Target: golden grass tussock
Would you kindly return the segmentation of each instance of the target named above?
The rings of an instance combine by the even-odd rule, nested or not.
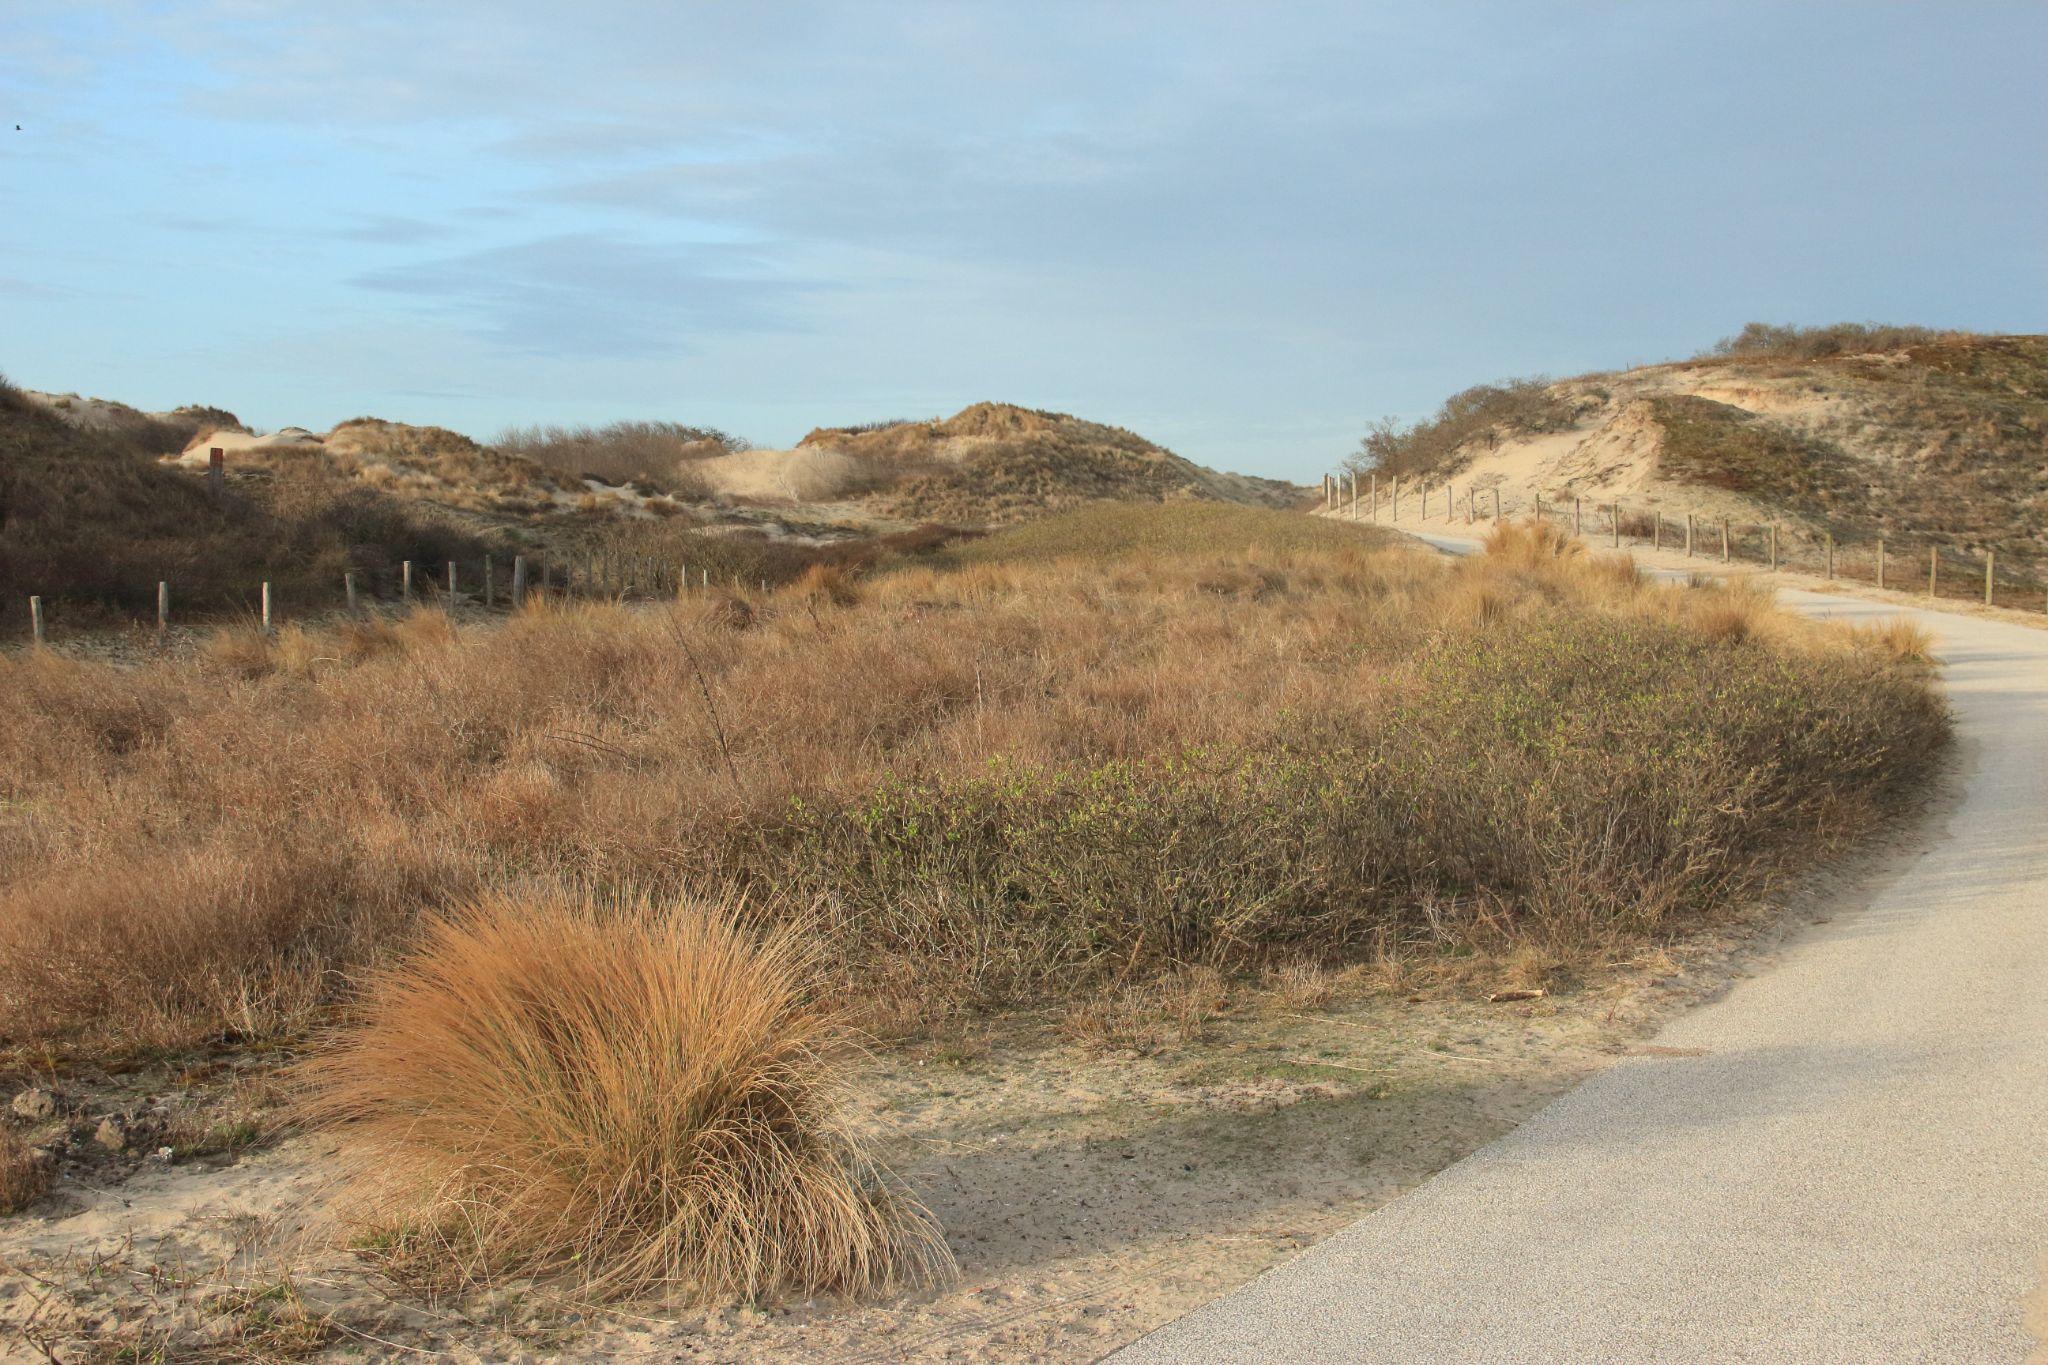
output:
[[[510,1276],[567,1279],[577,1291],[611,1297],[657,1291],[706,1298],[826,1291],[858,1293],[933,1276],[949,1263],[931,1219],[878,1168],[848,1116],[843,1081],[849,1039],[828,1008],[811,947],[786,923],[756,935],[727,903],[603,901],[552,891],[490,894],[424,924],[416,949],[368,976],[345,1022],[298,1069],[303,1112],[344,1143],[354,1184],[386,1245],[421,1253],[469,1284]]]

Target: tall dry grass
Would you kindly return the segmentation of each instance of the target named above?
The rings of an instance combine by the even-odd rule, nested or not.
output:
[[[1749,891],[1813,848],[1853,834],[1932,762],[1947,721],[1923,674],[1874,642],[1805,626],[1732,589],[1651,586],[1625,566],[1516,531],[1473,562],[1449,563],[1346,536],[1265,540],[1259,516],[1132,508],[989,538],[967,555],[799,592],[691,599],[658,607],[540,604],[499,627],[400,627],[367,642],[316,632],[132,669],[27,655],[0,658],[0,1040],[96,1053],[294,1030],[351,972],[411,935],[417,915],[531,877],[673,897],[698,884],[734,885],[765,905],[804,904],[845,990],[926,1010],[1033,1000],[1194,966],[1544,942],[1568,957],[1650,934]]]
[[[925,1211],[889,1183],[846,1118],[842,1079],[847,1036],[827,1007],[812,948],[787,924],[756,937],[726,904],[593,901],[560,892],[489,895],[425,924],[418,949],[369,976],[345,1024],[299,1067],[305,1115],[334,1132],[385,1245],[466,1284],[507,1276],[567,1277],[579,1291],[607,1296],[658,1291],[752,1298],[780,1290],[860,1292],[925,1276],[948,1263],[945,1249]]]

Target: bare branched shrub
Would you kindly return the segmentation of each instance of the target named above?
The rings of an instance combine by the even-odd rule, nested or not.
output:
[[[1913,325],[1888,325],[1872,323],[1843,323],[1813,326],[1781,325],[1750,321],[1735,335],[1723,338],[1701,354],[1699,358],[1725,358],[1815,360],[1839,355],[1893,351],[1935,342],[1969,337],[1972,333]]]
[[[1380,419],[1361,441],[1353,463],[1359,470],[1398,475],[1447,472],[1469,455],[1466,446],[1484,441],[1489,447],[1505,437],[1563,430],[1574,420],[1573,406],[1554,391],[1549,379],[1539,376],[1477,385],[1450,396],[1433,416],[1405,426],[1393,417]]]
[[[696,462],[748,449],[745,439],[716,429],[666,421],[620,421],[602,425],[534,425],[509,427],[496,437],[493,445],[551,467],[614,484],[635,483],[681,496],[702,496],[707,491],[690,467]]]
[[[841,1075],[847,1043],[824,1002],[813,961],[789,928],[755,938],[724,905],[595,904],[562,893],[489,897],[427,926],[416,952],[370,976],[348,1023],[300,1069],[306,1113],[342,1140],[373,1220],[416,1246],[430,1245],[470,1284],[504,1276],[567,1277],[582,1291],[614,1296],[659,1291],[748,1299],[783,1290],[859,1292],[926,1277],[947,1263],[929,1216],[888,1182],[846,1117]]]

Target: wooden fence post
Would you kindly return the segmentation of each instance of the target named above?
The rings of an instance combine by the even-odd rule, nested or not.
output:
[[[168,582],[160,580],[157,586],[157,628],[160,636],[168,630],[170,612],[170,594]]]
[[[1689,511],[1686,516],[1685,555],[1689,558],[1694,556],[1695,528],[1695,514]]]
[[[1375,470],[1370,476],[1370,517],[1373,522],[1377,523],[1378,507],[1378,495],[1377,474]]]
[[[1994,590],[1994,573],[1995,551],[1987,549],[1985,560],[1985,602],[1986,606],[1995,605]]]
[[[1622,512],[1621,505],[1618,500],[1610,504],[1611,536],[1611,547],[1619,549],[1621,541],[1621,528]]]
[[[209,450],[207,481],[209,493],[216,502],[223,499],[225,490],[224,473],[224,448],[214,447]]]
[[[1885,542],[1883,538],[1879,538],[1877,542],[1876,555],[1876,585],[1880,591],[1886,587],[1886,563]]]
[[[38,647],[46,645],[46,630],[42,596],[32,595],[28,598],[31,618],[33,643]]]
[[[1543,504],[1539,490],[1534,495],[1534,520],[1539,523],[1543,521]]]
[[[1769,526],[1769,566],[1772,571],[1776,572],[1779,562],[1778,535],[1778,526],[1775,522]]]
[[[1500,525],[1502,520],[1502,506],[1499,486],[1497,485],[1492,489],[1493,499],[1493,520],[1496,526]]]
[[[1575,495],[1573,501],[1573,533],[1576,538],[1582,535],[1582,497]]]
[[[261,626],[264,633],[269,634],[273,629],[272,584],[266,579],[261,585]]]
[[[355,573],[351,570],[344,573],[344,584],[346,608],[350,616],[358,613],[358,593]]]
[[[1938,545],[1930,547],[1930,562],[1928,582],[1928,594],[1931,598],[1936,595],[1938,574]]]
[[[1393,478],[1390,505],[1390,523],[1398,524],[1400,515],[1399,504],[1401,489],[1400,479],[1398,475]]]
[[[1662,520],[1661,507],[1653,509],[1653,550],[1661,551],[1661,542]]]
[[[483,590],[485,607],[489,608],[495,605],[494,561],[490,554],[485,554],[483,562]]]
[[[449,601],[449,607],[453,607],[457,593],[457,566],[455,561],[448,561],[446,566],[447,578],[447,594]]]
[[[1357,472],[1354,468],[1350,473],[1350,520],[1358,521],[1358,483]]]
[[[524,555],[515,555],[513,563],[511,589],[511,605],[515,611],[524,605],[527,585],[527,574],[526,561]]]
[[[1731,562],[1731,550],[1728,521],[1723,517],[1721,524],[1721,540],[1722,556],[1724,563]]]
[[[411,603],[414,596],[414,562],[408,559],[402,562],[402,598],[405,603]]]

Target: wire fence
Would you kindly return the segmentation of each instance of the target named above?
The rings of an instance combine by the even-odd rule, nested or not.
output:
[[[1330,478],[1324,484],[1324,512],[1333,516],[1383,524],[1482,528],[1508,520],[1532,520],[1562,526],[1589,543],[1672,552],[1701,562],[1703,570],[1715,563],[1743,563],[1942,599],[1973,601],[2018,610],[2048,612],[2048,578],[2038,557],[2027,553],[1965,550],[1925,535],[1901,534],[1838,541],[1833,534],[1790,530],[1780,523],[1671,513],[1625,500],[1546,497],[1541,491],[1420,481]]]

